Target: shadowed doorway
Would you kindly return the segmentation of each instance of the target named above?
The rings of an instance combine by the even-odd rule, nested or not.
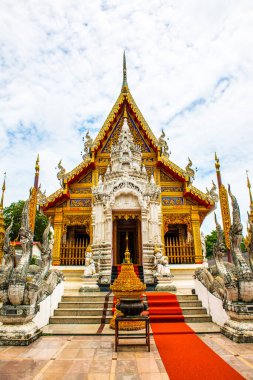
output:
[[[126,246],[126,234],[128,231],[128,248],[130,252],[131,256],[130,257],[133,264],[140,265],[141,249],[140,221],[136,218],[131,218],[127,220],[123,219],[118,219],[114,220],[114,259],[115,265],[119,265],[123,263]]]

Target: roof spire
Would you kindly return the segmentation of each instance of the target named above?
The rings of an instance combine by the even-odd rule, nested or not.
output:
[[[37,156],[35,167],[35,175],[34,182],[34,186],[36,189],[37,191],[38,187],[39,173],[40,168],[39,163],[39,153]]]
[[[219,158],[218,157],[216,151],[215,153],[215,163],[216,171],[218,172],[220,168]]]
[[[125,51],[124,49],[123,58],[123,79],[122,88],[122,92],[127,92],[128,88],[127,79],[127,75],[126,58]]]
[[[3,209],[4,201],[4,195],[6,188],[6,171],[4,174],[4,179],[2,189],[2,194],[1,198],[0,209]]]
[[[253,204],[253,201],[251,189],[251,185],[248,174],[248,170],[246,170],[247,180],[247,186],[249,190],[250,204],[251,208]]]

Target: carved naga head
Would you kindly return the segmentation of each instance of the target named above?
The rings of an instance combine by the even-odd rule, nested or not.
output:
[[[27,200],[24,205],[22,213],[21,226],[19,232],[20,240],[28,238],[30,240],[34,239],[33,238],[32,233],[30,229],[29,220],[29,200]]]
[[[232,194],[231,189],[229,184],[228,186],[228,192],[231,199],[232,205],[232,224],[230,230],[231,238],[236,235],[242,235],[243,226],[242,226],[241,222],[240,211],[238,203],[236,197]]]
[[[217,241],[214,245],[213,248],[213,252],[215,257],[222,258],[225,252],[226,252],[226,248],[224,242],[222,230],[220,224],[218,223],[216,213],[214,213],[215,222],[216,226],[217,237]]]

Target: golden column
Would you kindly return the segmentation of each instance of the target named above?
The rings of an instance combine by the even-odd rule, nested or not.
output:
[[[2,193],[0,207],[0,264],[1,264],[3,256],[3,249],[5,233],[5,228],[3,214],[4,206],[3,208],[4,202],[4,195],[6,187],[6,173],[4,173],[4,179],[2,189]]]
[[[191,219],[192,228],[194,247],[195,259],[195,263],[198,264],[199,264],[203,263],[202,248],[201,244],[200,227],[200,219],[198,211],[198,209],[196,206],[192,206]]]
[[[249,191],[250,205],[250,210],[248,213],[248,221],[247,230],[247,234],[245,238],[245,245],[247,249],[247,251],[252,237],[251,229],[251,225],[253,222],[253,199],[251,189],[251,184],[248,175],[248,170],[246,170],[247,182],[247,186]]]
[[[39,156],[38,154],[35,166],[35,172],[34,185],[32,189],[31,190],[29,201],[29,215],[30,229],[34,234],[36,216],[37,204],[37,195],[39,179],[39,169],[40,171],[39,162]]]
[[[62,208],[56,208],[54,220],[54,242],[52,258],[52,264],[55,265],[60,265],[60,259],[61,243],[63,227],[63,212]]]
[[[249,220],[252,224],[253,222],[253,199],[251,189],[251,185],[248,175],[248,170],[246,171],[247,179],[247,186],[249,191],[250,205]]]
[[[216,153],[215,154],[215,164],[217,179],[219,191],[220,206],[221,210],[223,227],[224,234],[226,247],[227,249],[227,257],[229,262],[232,262],[231,254],[230,249],[230,234],[229,236],[231,223],[229,204],[227,191],[225,187],[222,183],[221,175],[220,170],[220,165],[219,160]]]

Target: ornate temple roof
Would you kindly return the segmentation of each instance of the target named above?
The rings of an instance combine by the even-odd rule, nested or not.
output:
[[[64,179],[65,189],[60,189],[48,197],[43,205],[45,209],[62,200],[70,197],[67,185],[72,183],[79,179],[79,177],[86,173],[90,168],[95,167],[95,158],[96,154],[116,128],[119,128],[120,121],[123,117],[124,112],[128,112],[129,118],[131,118],[130,113],[134,117],[136,122],[141,129],[143,136],[148,140],[150,145],[155,152],[157,152],[158,166],[163,167],[177,178],[181,182],[186,183],[184,194],[190,196],[209,209],[214,207],[214,203],[207,194],[205,194],[190,184],[190,179],[187,171],[181,168],[171,161],[167,155],[162,154],[162,149],[157,138],[152,131],[135,102],[132,96],[127,83],[127,73],[125,52],[124,51],[123,62],[123,81],[121,91],[113,107],[94,141],[89,145],[89,154],[84,155],[84,160],[72,170],[64,175]]]

